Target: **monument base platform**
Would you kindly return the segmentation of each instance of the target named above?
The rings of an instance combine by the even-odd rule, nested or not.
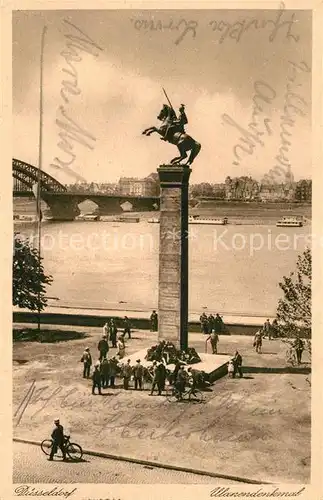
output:
[[[198,353],[201,360],[201,362],[195,363],[191,365],[187,365],[187,367],[191,366],[192,368],[198,370],[203,371],[209,376],[210,382],[212,382],[218,379],[227,374],[227,366],[230,359],[232,359],[232,356],[200,353]],[[125,356],[122,361],[122,362],[126,363],[129,358],[132,366],[136,365],[136,360],[140,359],[142,366],[149,367],[154,363],[151,361],[147,361],[145,357],[147,353],[147,349],[142,349],[129,356]],[[172,370],[176,367],[173,363],[166,366]]]

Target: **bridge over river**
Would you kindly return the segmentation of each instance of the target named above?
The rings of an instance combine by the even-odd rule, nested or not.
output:
[[[80,213],[79,204],[87,200],[94,202],[98,208],[97,210],[100,215],[108,215],[119,214],[130,210],[135,212],[159,210],[159,196],[153,196],[149,197],[141,196],[134,196],[92,193],[81,193],[68,191],[66,187],[60,183],[54,178],[42,170],[40,173],[40,193],[41,199],[46,203],[54,220],[74,220]],[[38,168],[17,159],[13,159],[13,197],[35,197],[32,189],[33,185],[38,182],[39,172]]]

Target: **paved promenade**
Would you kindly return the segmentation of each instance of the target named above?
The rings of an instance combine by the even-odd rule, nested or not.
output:
[[[226,484],[242,484],[225,479],[217,479],[211,477],[157,468],[126,462],[85,455],[83,461],[76,463],[66,462],[56,459],[52,462],[47,461],[47,457],[42,452],[40,448],[34,445],[13,442],[13,483],[80,483],[133,484]]]
[[[307,358],[301,370],[289,370],[285,361],[286,346],[280,340],[264,341],[263,354],[255,354],[250,336],[220,336],[219,353],[232,355],[237,348],[243,355],[244,379],[230,379],[226,376],[214,383],[210,392],[205,392],[205,404],[169,403],[165,397],[149,396],[150,384],[145,385],[144,391],[124,390],[120,378],[115,389],[103,389],[103,396],[91,396],[91,381],[82,378],[81,354],[86,346],[90,347],[95,361],[97,357],[97,343],[102,334],[102,328],[65,327],[86,332],[87,338],[41,345],[36,342],[15,342],[13,347],[14,365],[13,397],[14,403],[14,436],[39,441],[48,437],[54,417],[59,416],[74,440],[80,443],[84,449],[95,450],[121,456],[252,479],[271,482],[305,482],[309,480],[310,454],[310,387],[307,381],[309,368]],[[126,356],[155,344],[158,336],[150,332],[137,330],[126,344]],[[205,336],[195,332],[189,339],[190,345],[203,353],[205,346]],[[109,357],[115,355],[115,349],[110,349]]]

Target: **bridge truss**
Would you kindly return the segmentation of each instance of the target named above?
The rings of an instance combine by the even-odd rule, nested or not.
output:
[[[16,193],[21,193],[28,192],[32,191],[32,186],[38,182],[38,178],[39,172],[38,168],[20,160],[13,158],[12,163],[12,173],[14,181],[13,186],[13,191]],[[50,175],[43,171],[42,170],[40,178],[41,187],[41,191],[60,193],[67,191],[67,188]]]

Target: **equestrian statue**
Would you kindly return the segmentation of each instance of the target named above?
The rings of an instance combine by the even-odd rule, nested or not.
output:
[[[181,104],[179,111],[179,116],[178,118],[172,106],[164,89],[163,90],[169,104],[164,104],[162,109],[157,117],[158,120],[162,122],[159,128],[154,126],[147,128],[141,133],[149,137],[154,132],[156,132],[162,136],[161,140],[168,142],[177,146],[180,154],[180,156],[174,158],[169,162],[172,164],[179,164],[187,158],[187,152],[190,151],[190,155],[185,163],[187,166],[191,165],[201,149],[201,144],[196,141],[189,135],[185,131],[184,127],[188,122],[188,121],[185,111],[185,105]]]

